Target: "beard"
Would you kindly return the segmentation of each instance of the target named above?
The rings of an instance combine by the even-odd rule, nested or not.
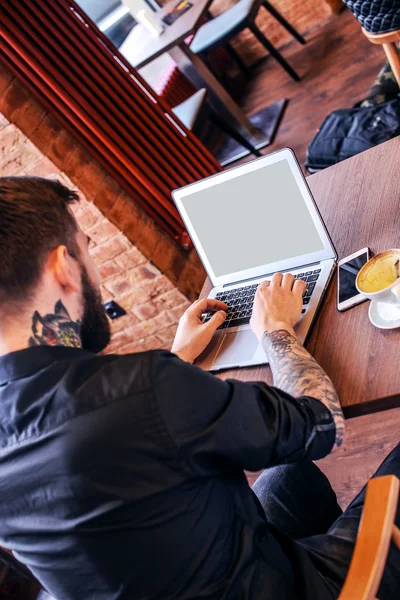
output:
[[[85,267],[81,265],[82,298],[83,304],[83,314],[80,325],[81,327],[80,332],[82,347],[83,349],[97,354],[106,348],[110,341],[111,335],[109,322],[102,301],[100,293],[96,289],[89,277]]]

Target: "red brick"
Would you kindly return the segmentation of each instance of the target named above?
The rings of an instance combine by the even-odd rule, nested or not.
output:
[[[171,258],[169,263],[165,269],[161,269],[168,278],[175,283],[177,282],[182,271],[188,258],[187,252],[181,251],[180,248],[176,247],[175,251]],[[153,256],[152,260],[160,267],[157,260],[157,257]]]
[[[169,320],[168,314],[161,314],[154,318],[137,324],[127,328],[115,334],[112,339],[110,346],[112,352],[116,348],[146,337],[155,334],[163,328],[172,324]]]
[[[77,220],[80,226],[85,233],[96,223],[104,217],[96,207],[89,203],[87,203],[85,207],[81,211],[77,210],[75,213],[77,217]],[[81,203],[74,205],[78,208]]]
[[[9,122],[4,115],[0,113],[0,131],[8,125],[9,125]]]
[[[159,235],[159,238],[152,253],[149,256],[154,263],[163,272],[165,272],[173,260],[176,253],[176,245],[170,239],[165,236]]]
[[[177,285],[180,290],[191,300],[196,300],[198,297],[203,285],[206,278],[206,274],[201,264],[197,264],[193,265],[189,263],[187,263],[181,274]]]
[[[107,353],[113,352],[122,347],[144,337],[151,334],[151,331],[147,331],[146,328],[143,328],[135,334],[135,329],[139,325],[134,325],[124,329],[112,335],[111,342],[107,348]]]
[[[135,268],[134,271],[138,273],[138,277],[142,280],[152,280],[160,276],[161,274],[159,270],[154,265],[149,262],[145,264]]]
[[[112,207],[108,212],[106,211],[107,216],[121,231],[125,233],[130,240],[134,243],[139,235],[140,230],[142,226],[141,216],[139,207],[135,205],[132,199],[123,191],[116,199]]]
[[[138,286],[137,281],[134,276],[132,272],[127,272],[113,278],[105,283],[105,287],[114,295],[119,296],[127,294],[129,292],[133,292]]]
[[[79,194],[79,199],[78,201],[71,204],[70,207],[75,216],[79,223],[80,216],[84,213],[86,209],[90,204]],[[64,183],[59,177],[59,181],[64,184]],[[89,222],[93,220],[89,217],[88,216]],[[99,218],[102,218],[102,215],[100,214]],[[84,229],[81,225],[81,227],[84,232]]]
[[[98,245],[110,238],[114,236],[119,232],[118,228],[105,218],[104,218],[88,229],[87,228],[86,232]]]
[[[7,115],[8,119],[16,125],[23,133],[29,137],[32,132],[44,117],[46,113],[46,111],[23,86],[17,79],[14,79],[5,92],[2,99],[3,110]]]
[[[140,227],[138,233],[138,235],[135,240],[135,244],[145,256],[152,260],[154,259],[154,256],[156,245],[160,238],[160,235],[165,235],[156,224],[147,217],[141,216],[140,221]],[[171,244],[173,247],[174,243],[171,239]],[[128,236],[128,229],[127,234]]]
[[[177,321],[179,321],[179,320],[184,313],[191,304],[188,300],[185,303],[174,308],[169,310],[168,312],[173,319]]]
[[[129,243],[126,239],[122,234],[118,234],[118,235],[98,246],[92,251],[92,256],[96,263],[100,265],[107,261],[112,259],[126,251],[130,247]]]
[[[54,160],[51,149],[55,139],[62,134],[62,127],[51,114],[46,114],[42,120],[38,123],[36,125],[34,129],[29,136],[31,141],[44,155],[48,156],[50,160]],[[62,169],[63,167],[63,160],[54,161],[56,165]],[[64,139],[67,138],[66,134],[64,134]]]
[[[20,152],[26,139],[26,138],[17,127],[10,123],[9,125],[2,129],[0,136],[0,165],[4,163],[9,161],[9,159],[14,153],[18,151]]]
[[[137,353],[146,351],[159,349],[162,345],[156,336],[149,336],[143,339],[133,342],[118,349],[117,352],[119,354],[124,354]]]
[[[98,192],[99,189],[101,189],[106,176],[106,171],[83,149],[79,146],[76,146],[75,155],[71,159],[72,163],[68,168],[66,164],[66,169],[72,179],[77,182],[82,193],[86,196],[88,200],[93,201]]]
[[[114,261],[110,261],[101,265],[99,269],[100,277],[101,281],[103,282],[110,278],[120,274],[122,270],[121,269]]]
[[[37,160],[37,149],[29,142],[25,142],[19,149],[10,154],[8,160],[1,163],[0,170],[0,174],[3,176],[17,175],[22,172]]]
[[[112,334],[113,335],[118,332],[122,330],[138,323],[140,321],[132,314],[127,312],[127,314],[119,318],[110,321],[110,326]]]
[[[103,212],[110,218],[109,212],[112,208],[117,200],[118,197],[121,193],[121,188],[118,183],[106,174],[104,178],[94,194],[91,194],[91,198],[97,207]]]
[[[181,305],[188,300],[176,289],[172,289],[172,290],[155,298],[154,303],[160,312],[161,311],[172,308]]]
[[[156,274],[153,271],[152,264],[151,266],[148,262],[146,266],[140,266],[125,272],[119,276],[116,277],[106,283],[106,286],[113,294],[118,295],[123,294],[139,286],[144,288],[145,285],[150,281],[157,278]]]
[[[145,303],[134,307],[133,307],[132,311],[138,318],[141,321],[150,319],[156,316],[160,311],[155,305],[154,301],[149,301]]]
[[[157,323],[158,329],[161,329],[170,325],[176,324],[174,320],[171,315],[167,312],[165,312],[161,313],[154,318],[153,321]]]
[[[64,152],[64,160],[62,161],[63,169],[68,175],[71,180],[79,187],[84,195],[89,199],[93,196],[99,182],[105,175],[95,162],[81,146],[77,144],[69,134],[60,136],[55,140],[52,151],[56,157],[48,156],[58,164],[60,160],[60,155]],[[93,178],[93,171],[97,174]],[[87,183],[91,180],[91,185]]]
[[[40,153],[41,158],[27,166],[19,175],[30,176],[49,177],[54,178],[58,178],[60,174],[59,168],[51,161]]]
[[[159,322],[157,318],[150,319],[146,321],[143,321],[132,327],[128,332],[131,338],[131,340],[135,340],[143,338],[149,335],[155,334],[159,329]]]
[[[124,274],[108,281],[104,284],[107,289],[115,296],[121,296],[128,294],[134,290],[134,285]]]
[[[157,336],[164,345],[164,347],[166,347],[170,348],[175,338],[177,327],[178,326],[175,324],[156,332]]]
[[[138,286],[137,288],[133,289],[128,293],[123,295],[119,295],[116,300],[118,303],[124,310],[129,311],[131,310],[137,305],[143,304],[149,300],[149,296]],[[111,296],[110,292],[108,292]]]
[[[103,303],[113,299],[113,295],[102,285],[100,286],[100,290],[102,301]]]
[[[117,263],[122,269],[127,270],[140,265],[146,262],[147,260],[142,253],[138,251],[136,247],[132,247],[131,249],[124,253],[120,255],[115,259]]]
[[[164,276],[162,275],[151,280],[142,282],[141,285],[142,289],[148,293],[151,299],[155,297],[164,293],[170,290],[174,287],[171,281]]]
[[[75,183],[68,177],[64,171],[60,171],[60,179],[61,183],[71,190],[73,190],[79,192],[80,199],[84,199],[87,204],[89,204],[84,197],[84,196],[77,187]]]
[[[76,183],[73,170],[68,166],[71,164],[72,159],[75,155],[76,149],[76,144],[71,136],[65,129],[61,128],[53,139],[51,144],[45,152],[40,148],[44,154],[58,166],[67,172],[70,178]],[[39,129],[43,123],[45,128],[47,130],[47,122],[45,121],[46,117],[39,125]],[[83,164],[81,168],[84,168]]]

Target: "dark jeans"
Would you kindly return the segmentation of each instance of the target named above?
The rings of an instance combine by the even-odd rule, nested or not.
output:
[[[268,469],[261,475],[252,488],[260,500],[269,522],[283,533],[293,538],[306,550],[312,561],[332,590],[332,598],[337,598],[344,583],[351,560],[365,499],[365,487],[343,513],[337,503],[336,496],[327,479],[314,463],[305,463],[279,466]],[[392,544],[390,548],[383,578],[378,593],[379,600],[392,600],[400,597],[400,551]],[[374,477],[391,474],[400,478],[400,442],[378,469]],[[400,502],[396,517],[396,524],[400,527]]]

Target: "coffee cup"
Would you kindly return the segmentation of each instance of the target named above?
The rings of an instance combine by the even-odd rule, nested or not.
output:
[[[380,303],[398,304],[400,309],[400,249],[392,249],[381,253],[373,257],[362,267],[357,276],[356,281],[356,287],[359,293],[370,300],[374,300]]]

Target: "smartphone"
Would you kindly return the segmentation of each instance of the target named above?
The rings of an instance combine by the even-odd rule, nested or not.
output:
[[[369,248],[365,248],[340,260],[338,264],[337,295],[337,309],[340,311],[345,311],[367,300],[365,297],[358,293],[355,283],[357,275],[362,267],[370,258],[370,253]]]

